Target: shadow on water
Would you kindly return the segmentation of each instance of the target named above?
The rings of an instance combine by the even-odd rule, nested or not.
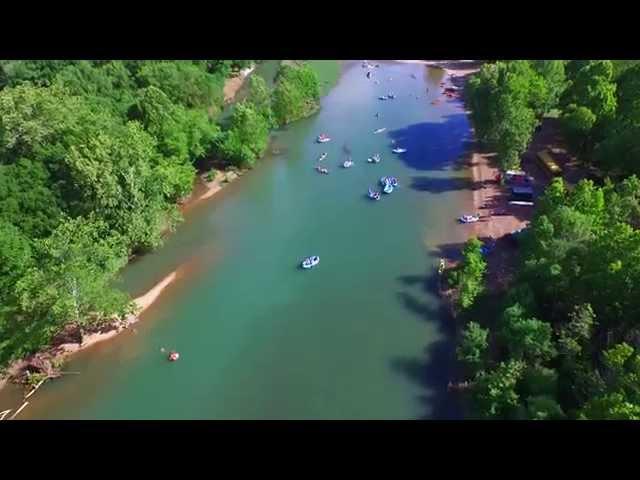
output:
[[[462,418],[460,407],[456,398],[448,392],[448,382],[455,376],[455,327],[445,306],[441,301],[436,309],[415,295],[406,291],[397,293],[405,308],[426,322],[434,322],[442,338],[424,349],[423,354],[420,358],[397,357],[391,360],[391,369],[402,374],[425,390],[418,398],[419,402],[424,406],[425,412],[421,415],[421,419],[458,419]],[[434,271],[423,276],[417,275],[399,276],[400,283],[407,287],[422,286],[421,291],[426,295],[433,296],[438,294],[438,276]]]
[[[462,260],[462,251],[464,247],[465,243],[463,242],[459,242],[455,243],[444,243],[437,246],[429,255],[436,258],[445,258],[456,261]],[[481,236],[477,238],[485,245],[490,243],[493,239],[487,236]]]
[[[441,123],[427,122],[410,125],[405,128],[390,131],[389,135],[396,145],[407,149],[407,152],[397,155],[409,168],[422,171],[431,170],[442,170],[450,166],[460,165],[459,158],[469,149],[471,134],[468,120],[464,113],[445,116],[445,121]]]
[[[411,180],[410,188],[419,191],[433,193],[442,193],[452,191],[469,190],[482,188],[477,182],[473,182],[467,178],[447,178],[423,176],[413,176]]]

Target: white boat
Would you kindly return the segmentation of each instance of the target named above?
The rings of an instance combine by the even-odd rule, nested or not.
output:
[[[379,163],[381,160],[381,158],[379,154],[376,154],[371,157],[370,156],[367,160],[368,163]]]
[[[328,153],[324,152],[325,153],[322,153],[318,159],[318,161],[322,161],[323,160],[327,157]]]
[[[328,169],[323,167],[317,166],[316,169],[319,173],[324,174],[329,174],[329,170]]]
[[[371,199],[375,200],[379,200],[381,196],[379,192],[372,191],[372,190],[370,187],[368,190],[368,197]]]
[[[406,150],[408,149],[404,148],[397,147],[393,149],[392,152],[397,154],[400,153],[404,153],[408,151]]]
[[[387,97],[383,95],[384,96],[379,96],[378,99],[381,100],[387,100]]]
[[[331,139],[328,135],[324,134],[320,134],[317,138],[317,142],[320,143],[325,143],[331,141]]]
[[[524,206],[534,206],[534,202],[526,201],[509,201],[510,206],[511,205]]]
[[[302,268],[307,269],[313,268],[314,266],[318,265],[320,260],[319,256],[312,256],[303,260],[302,265],[301,263]]]
[[[388,183],[383,187],[383,192],[387,194],[389,194],[393,192],[394,188]]]
[[[343,161],[343,166],[344,168],[348,168],[352,167],[354,162],[350,159]]]
[[[460,217],[458,219],[460,223],[474,223],[479,221],[481,217],[477,214],[475,215],[464,215]]]
[[[382,127],[377,129],[372,133],[377,134],[384,132],[386,129],[386,127]]]

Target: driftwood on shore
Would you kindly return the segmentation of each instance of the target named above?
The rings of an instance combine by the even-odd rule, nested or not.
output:
[[[48,378],[44,378],[24,397],[25,400],[32,396]]]
[[[27,401],[25,401],[22,405],[9,419],[10,420],[12,420],[16,418],[16,416],[30,403]]]

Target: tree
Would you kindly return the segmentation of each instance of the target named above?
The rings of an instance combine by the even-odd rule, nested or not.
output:
[[[209,153],[220,132],[218,127],[210,121],[204,112],[197,110],[188,110],[179,105],[173,103],[163,91],[155,87],[151,86],[141,90],[138,100],[134,108],[130,110],[129,114],[131,118],[140,120],[146,131],[152,135],[158,142],[158,148],[162,156],[158,163],[156,171],[165,198],[172,202],[186,195],[191,191],[195,175],[195,170],[193,162],[203,157]]]
[[[542,78],[546,87],[546,96],[541,103],[543,112],[546,113],[557,106],[562,95],[567,86],[567,81],[565,69],[566,62],[561,60],[540,60],[532,62],[532,67]]]
[[[237,165],[245,165],[252,166],[259,157],[262,156],[268,145],[269,129],[269,125],[266,119],[255,110],[251,103],[243,102],[236,106],[233,112],[229,129],[221,136],[220,149],[222,156]]]
[[[558,395],[559,377],[558,372],[554,369],[538,365],[529,365],[524,372],[519,390],[523,397],[528,397],[547,396],[554,399]]]
[[[142,65],[137,75],[141,87],[154,86],[162,90],[173,102],[188,108],[206,108],[210,106],[222,107],[224,77],[208,73],[192,63],[187,61],[165,61],[161,62],[147,62]]]
[[[582,150],[578,153],[590,154],[593,147],[604,138],[604,134],[614,117],[616,106],[616,85],[613,79],[613,67],[611,62],[606,60],[591,60],[582,62],[573,66],[571,76],[572,80],[563,97],[562,103],[567,109],[567,114],[563,116],[563,122],[573,144],[577,146]],[[584,139],[580,140],[580,135],[584,135]]]
[[[133,77],[121,61],[110,61],[101,65],[88,61],[77,61],[59,70],[53,82],[60,85],[73,95],[79,95],[87,97],[89,101],[94,102],[102,108],[110,109],[116,114],[124,118],[128,109],[135,102],[135,83]]]
[[[637,127],[640,126],[640,63],[637,63],[621,74],[616,83],[616,98],[617,110],[616,114],[617,120],[621,121],[624,125]]]
[[[556,354],[552,339],[552,328],[548,323],[532,318],[525,318],[525,313],[519,304],[515,304],[505,310],[501,324],[501,335],[504,343],[508,348],[512,358],[526,360],[529,362],[536,362],[545,361],[550,359]]]
[[[271,104],[271,95],[264,79],[258,75],[254,75],[249,78],[249,91],[248,100],[252,105],[256,112],[266,120],[269,128],[276,126],[276,124]]]
[[[640,357],[633,347],[623,342],[604,352],[603,356],[606,373],[605,377],[607,386],[606,393],[589,400],[579,413],[579,418],[586,419],[617,419],[636,420],[640,419]]]
[[[512,96],[503,96],[498,102],[496,115],[501,119],[497,122],[495,135],[499,139],[496,143],[496,149],[499,156],[503,169],[519,169],[520,163],[520,156],[526,149],[530,141],[537,122],[534,111],[523,103],[516,101]]]
[[[462,334],[462,338],[459,346],[457,350],[457,356],[459,360],[467,364],[474,370],[481,368],[484,366],[488,345],[488,330],[484,329],[477,323],[472,321],[467,324]]]
[[[516,390],[516,386],[524,371],[526,366],[524,362],[516,360],[511,360],[507,362],[501,362],[494,370],[479,372],[475,379],[472,393],[474,401],[474,405],[480,416],[487,418],[508,418],[513,415],[520,404],[520,397]]]
[[[28,238],[15,226],[0,219],[0,306],[8,307],[14,305],[13,293],[15,284],[33,264],[33,259],[31,246]]]
[[[10,87],[14,87],[28,82],[38,86],[47,86],[51,84],[60,70],[77,62],[69,60],[12,60],[8,61],[2,61],[2,69],[4,73],[6,84]]]
[[[48,236],[57,225],[62,215],[58,195],[50,189],[54,186],[49,173],[42,163],[34,162],[24,158],[21,158],[11,165],[0,165],[0,219],[12,224],[19,228],[28,238],[42,238]]]
[[[273,95],[273,102],[272,104],[273,112],[278,123],[283,125],[307,116],[318,108],[319,104],[320,92],[319,82],[316,73],[307,65],[294,66],[286,65],[282,65],[278,73],[277,82]]]
[[[486,268],[486,264],[481,251],[482,243],[477,238],[473,237],[467,241],[463,250],[463,260],[460,266],[455,273],[457,283],[459,290],[459,298],[458,302],[462,309],[468,309],[474,302],[476,298],[484,289],[483,282],[483,278]]]
[[[544,395],[542,396],[529,397],[527,400],[527,406],[528,418],[532,420],[562,420],[567,418],[561,407],[553,398]]]
[[[592,336],[595,323],[595,315],[589,303],[575,306],[574,311],[570,314],[569,322],[561,327],[559,333],[558,344],[560,353],[571,360],[582,354],[584,348],[588,346]]]
[[[588,143],[590,138],[590,134],[596,122],[596,116],[588,107],[571,104],[566,109],[562,117],[562,121],[565,134],[568,141],[576,152],[581,155],[590,150]]]
[[[598,120],[613,114],[616,108],[616,85],[613,81],[613,67],[610,60],[593,60],[586,63],[576,72],[574,80],[566,92],[565,105],[574,104],[586,107],[595,115]]]
[[[126,262],[126,249],[121,238],[113,234],[104,223],[93,219],[78,218],[64,220],[49,238],[34,243],[34,257],[38,260],[28,268],[15,285],[16,310],[12,315],[0,318],[0,338],[5,339],[0,345],[0,361],[6,361],[33,352],[45,344],[70,321],[79,325],[110,320],[114,316],[121,317],[130,312],[132,307],[126,295],[113,289],[110,284],[115,274]]]
[[[49,316],[57,327],[69,319],[79,324],[87,322],[87,314],[96,313],[103,317],[115,314],[124,314],[127,310],[124,299],[121,295],[114,296],[108,284],[116,273],[126,262],[126,249],[122,239],[108,230],[108,225],[99,221],[80,218],[62,222],[49,238],[36,243],[38,266],[31,269],[16,285],[21,310],[27,314]]]
[[[76,208],[77,214],[86,215],[92,212],[99,216],[115,231],[121,234],[134,249],[146,249],[156,247],[160,242],[160,236],[166,205],[162,197],[162,186],[155,182],[152,166],[155,155],[155,142],[142,128],[137,122],[130,122],[120,129],[119,135],[98,134],[85,144],[73,148],[69,151],[66,161],[76,192],[76,198],[80,199]]]
[[[528,61],[513,61],[484,65],[478,75],[469,81],[469,94],[472,106],[472,114],[479,140],[495,145],[504,169],[517,168],[520,155],[527,147],[539,119],[554,102],[551,91],[547,86],[544,77],[537,73]]]

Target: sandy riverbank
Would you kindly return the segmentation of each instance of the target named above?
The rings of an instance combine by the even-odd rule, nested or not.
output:
[[[394,60],[397,62],[402,63],[421,64],[442,69],[449,75],[454,77],[459,76],[463,77],[473,73],[479,70],[481,63],[475,60]]]
[[[500,172],[495,153],[483,152],[478,143],[474,142],[465,154],[465,161],[470,170],[470,189],[472,193],[469,199],[468,210],[460,213],[479,213],[482,219],[478,222],[470,225],[460,225],[459,228],[463,230],[462,238],[467,239],[474,236],[483,241],[496,240],[498,246],[492,254],[487,256],[488,266],[486,280],[488,287],[495,292],[507,288],[514,271],[512,245],[506,239],[506,235],[527,226],[533,215],[533,207],[509,205],[510,196],[508,190],[497,181],[496,177]],[[444,83],[453,85],[463,94],[468,75],[478,70],[480,66],[477,61],[473,68],[470,61],[414,61],[442,68],[448,73]],[[460,258],[459,250],[448,254],[443,251],[443,256],[454,263]],[[541,183],[540,179],[536,178],[536,182]],[[466,114],[470,114],[465,107]]]
[[[87,334],[82,336],[80,343],[64,343],[51,348],[45,352],[53,360],[62,360],[74,353],[83,350],[103,341],[110,339],[125,330],[140,320],[140,316],[158,299],[163,291],[177,279],[177,271],[173,271],[162,279],[153,287],[149,291],[133,300],[136,306],[137,311],[135,315],[130,315],[122,322],[112,328],[102,331]],[[19,374],[29,362],[25,358],[15,362],[8,367],[6,371],[6,376],[0,380],[0,389],[2,389],[11,378]]]
[[[495,161],[495,155],[480,152],[475,143],[466,154],[471,175],[471,185],[472,195],[470,207],[472,211],[464,213],[481,213],[482,220],[472,225],[464,226],[468,232],[468,237],[475,235],[479,238],[492,238],[496,239],[526,225],[531,208],[527,207],[513,207],[508,204],[508,197],[505,193],[505,189],[495,180],[496,176],[500,171]],[[446,72],[444,87],[453,86],[457,88],[459,92],[463,92],[469,75],[479,70],[481,63],[473,60],[443,60],[439,61],[419,60],[398,60],[404,63],[416,63],[441,68]],[[492,215],[499,210],[503,210],[506,215]]]
[[[223,88],[224,100],[225,104],[231,102],[235,97],[237,93],[244,83],[244,82],[249,75],[256,67],[254,65],[245,69],[241,70],[237,76],[230,78],[226,80]]]

